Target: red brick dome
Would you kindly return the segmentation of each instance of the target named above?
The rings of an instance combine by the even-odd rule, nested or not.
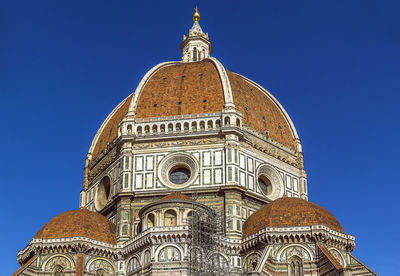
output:
[[[138,119],[194,114],[221,112],[227,104],[233,104],[237,110],[241,112],[243,117],[243,124],[261,133],[268,131],[268,135],[273,139],[289,148],[296,150],[296,143],[297,133],[289,117],[283,108],[273,96],[256,83],[242,76],[227,70],[216,59],[205,59],[198,62],[170,62],[159,64],[147,73],[142,80],[135,92],[128,97],[117,106],[104,122],[96,135],[89,152],[94,159],[106,148],[107,144],[115,140],[118,136],[118,125],[129,111]]]
[[[116,244],[116,234],[114,225],[105,217],[98,213],[90,211],[86,209],[82,209],[80,210],[74,210],[65,212],[58,215],[51,220],[37,232],[34,238],[41,239],[70,238],[73,237],[87,237],[99,241],[112,244]]]
[[[328,211],[322,207],[314,203],[298,198],[294,198],[285,196],[274,201],[262,207],[252,214],[245,222],[243,226],[243,238],[247,237],[255,233],[264,228],[271,227],[293,227],[302,226],[323,225],[343,234],[344,230],[336,218]]]

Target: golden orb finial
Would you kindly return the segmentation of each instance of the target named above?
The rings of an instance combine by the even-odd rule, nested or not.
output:
[[[193,21],[195,21],[195,22],[200,20],[200,13],[199,13],[197,8],[195,8],[195,13],[193,15]]]

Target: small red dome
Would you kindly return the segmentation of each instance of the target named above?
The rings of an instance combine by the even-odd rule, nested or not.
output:
[[[179,200],[192,201],[192,199],[188,196],[179,192],[174,192],[172,193],[167,195],[160,199],[159,201],[174,200]]]
[[[100,214],[86,209],[82,209],[80,210],[74,210],[65,212],[58,215],[51,220],[37,232],[37,233],[33,238],[42,239],[68,238],[73,237],[87,237],[99,241],[112,244],[116,244],[116,236],[115,227],[107,218]]]
[[[264,228],[271,227],[295,227],[302,226],[323,225],[343,234],[344,230],[336,218],[328,211],[322,207],[314,203],[299,198],[287,197],[282,197],[262,207],[252,214],[245,222],[243,226],[243,238],[247,237],[255,233]]]

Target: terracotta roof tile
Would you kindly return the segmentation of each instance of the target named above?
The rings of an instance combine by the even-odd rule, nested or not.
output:
[[[99,241],[112,244],[116,244],[116,234],[114,225],[105,217],[98,213],[90,211],[86,209],[82,209],[80,210],[74,210],[65,212],[58,215],[51,220],[37,232],[34,238],[46,239],[78,237],[87,237]]]
[[[299,198],[287,197],[282,197],[262,207],[252,214],[245,222],[243,226],[243,237],[249,236],[266,227],[291,227],[302,226],[323,225],[344,234],[344,230],[338,221],[332,214],[322,207],[318,205]]]
[[[324,254],[330,261],[333,264],[337,270],[342,270],[343,268],[343,267],[339,262],[326,247],[326,246],[322,244],[318,244],[318,246]]]
[[[268,95],[257,87],[250,83],[240,75],[227,71],[230,80],[234,102],[237,109],[242,113],[243,119],[243,123],[263,133],[267,130],[269,132],[269,136],[275,140],[291,148],[295,149],[295,141],[286,118],[280,109]]]
[[[24,270],[39,257],[35,256],[30,259],[24,264],[15,272],[10,276],[16,276],[20,275],[20,273]]]
[[[146,118],[190,114],[221,112],[224,105],[224,97],[222,85],[217,69],[211,61],[207,60],[190,63],[178,63],[174,65],[163,67],[151,76],[144,87],[140,96],[136,110],[136,118]]]
[[[185,195],[180,192],[174,192],[172,193],[167,195],[160,199],[159,201],[172,200],[181,200],[192,201],[192,200],[189,196]]]
[[[121,121],[128,112],[129,107],[133,94],[131,94],[122,104],[122,105],[113,115],[109,120],[100,134],[92,153],[92,159],[96,158],[106,147],[107,143],[111,143],[115,139],[118,137],[118,126]]]
[[[148,118],[190,114],[221,112],[225,103],[223,89],[220,76],[214,64],[209,59],[198,62],[184,63],[180,62],[161,68],[150,76],[143,88],[136,109],[136,118]],[[291,148],[295,149],[295,142],[288,122],[283,112],[270,96],[241,76],[227,70],[228,77],[231,85],[234,102],[237,108],[243,115],[243,123],[263,133],[267,130],[271,138]],[[119,124],[128,111],[132,96],[130,95],[108,121],[99,136],[92,153],[93,159],[97,157],[106,147],[107,143],[110,143],[117,138]]]

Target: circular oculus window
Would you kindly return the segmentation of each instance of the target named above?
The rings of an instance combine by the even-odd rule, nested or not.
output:
[[[278,171],[271,166],[267,164],[261,164],[257,169],[257,183],[260,190],[262,194],[273,200],[283,196],[284,192],[284,185],[283,180]]]
[[[184,184],[189,181],[191,175],[191,171],[187,167],[180,165],[182,166],[176,166],[172,168],[171,169],[169,173],[169,180],[174,184],[179,185]]]
[[[194,182],[199,172],[198,163],[195,158],[191,155],[183,152],[175,153],[166,156],[161,162],[158,171],[158,175],[161,182],[165,185],[171,188],[183,188],[188,186]]]

